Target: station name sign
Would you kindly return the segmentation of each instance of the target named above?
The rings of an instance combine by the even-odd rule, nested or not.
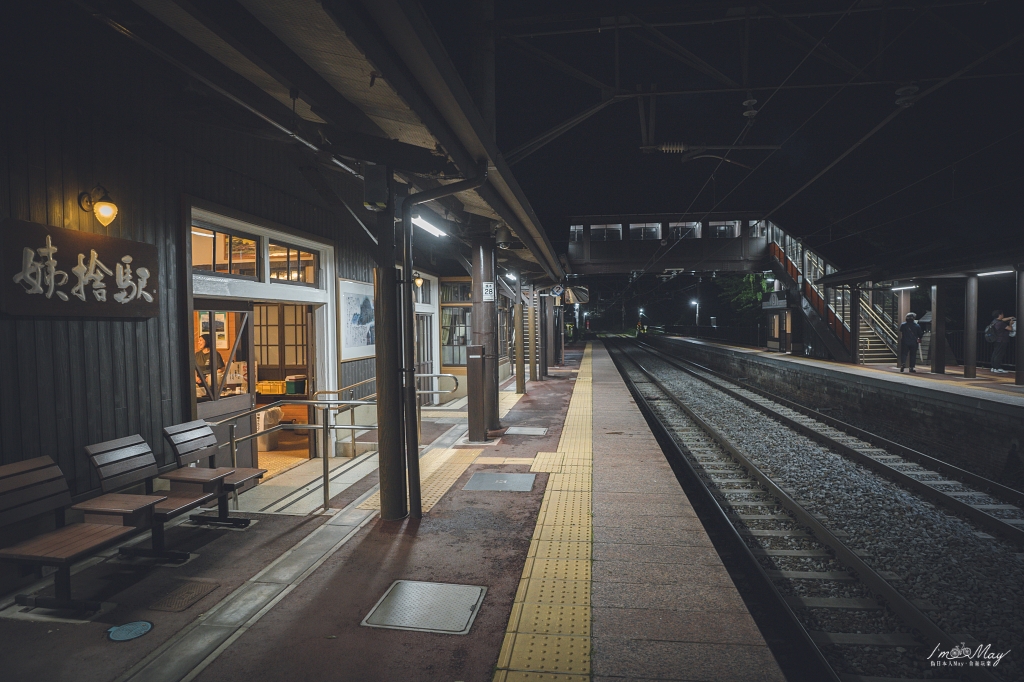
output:
[[[0,225],[0,312],[10,315],[40,317],[143,318],[158,316],[159,302],[157,289],[159,256],[155,245],[6,218]]]
[[[773,292],[762,297],[762,309],[770,310],[771,309],[783,309],[787,308],[787,300],[784,292]],[[783,295],[780,297],[780,293]]]

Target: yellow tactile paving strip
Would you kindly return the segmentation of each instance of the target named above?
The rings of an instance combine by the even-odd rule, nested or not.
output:
[[[483,450],[475,449],[448,449],[433,449],[420,459],[421,496],[422,512],[428,512],[432,508],[480,455]],[[364,509],[380,509],[380,495],[378,491],[357,507]]]
[[[498,661],[494,682],[582,682],[590,679],[590,654],[592,531],[591,502],[592,480],[592,378],[591,347],[588,343],[584,353],[556,452],[539,452],[530,471],[550,473],[534,533]]]
[[[505,417],[508,413],[519,401],[524,395],[511,392],[501,391],[499,394],[499,418]]]

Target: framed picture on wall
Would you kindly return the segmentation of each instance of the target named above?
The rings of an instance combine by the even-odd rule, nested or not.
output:
[[[344,361],[375,356],[374,288],[372,284],[348,280],[338,279],[338,316],[340,360]]]
[[[227,314],[223,312],[214,313],[214,322],[216,345],[217,350],[225,350],[229,349],[228,335],[227,330]]]

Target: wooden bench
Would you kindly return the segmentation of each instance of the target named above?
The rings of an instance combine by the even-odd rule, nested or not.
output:
[[[135,531],[138,526],[123,520],[145,522],[154,505],[163,500],[162,496],[142,496],[126,505],[122,500],[121,510],[127,512],[119,523],[115,514],[98,518],[87,513],[85,523],[65,525],[65,508],[71,501],[68,485],[61,471],[50,457],[44,456],[0,467],[0,526],[6,526],[48,513],[54,513],[57,528],[0,550],[0,559],[39,566],[52,566],[58,568],[55,577],[55,597],[36,597],[18,594],[16,601],[19,605],[45,608],[95,611],[101,607],[101,602],[71,599],[71,566],[77,560],[116,543]]]
[[[72,508],[99,515],[116,514],[114,510],[123,498],[138,497],[134,495],[118,495],[115,501],[110,494],[130,486],[144,484],[147,496],[153,492],[153,478],[158,477],[170,481],[171,489],[160,493],[165,498],[154,506],[152,514],[152,548],[129,547],[119,548],[121,553],[128,556],[159,557],[175,561],[186,561],[190,556],[188,552],[169,550],[165,547],[164,524],[216,498],[227,498],[222,480],[235,471],[229,468],[205,469],[191,468],[174,470],[163,474],[159,473],[154,453],[147,442],[139,434],[88,446],[85,450],[98,474],[104,495]]]
[[[164,428],[163,432],[175,455],[178,465],[183,469],[188,468],[190,464],[204,461],[205,465],[211,469],[215,467],[214,459],[218,448],[218,441],[210,425],[202,419]],[[221,524],[242,528],[247,527],[250,523],[250,519],[230,517],[226,496],[218,499],[218,515],[214,517],[202,515],[192,515],[192,520],[198,523]],[[247,484],[264,476],[268,470],[256,468],[235,468],[233,473],[223,480],[224,489],[229,492],[236,492]]]

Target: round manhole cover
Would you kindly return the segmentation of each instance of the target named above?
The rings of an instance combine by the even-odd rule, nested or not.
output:
[[[137,621],[117,626],[111,627],[107,632],[111,641],[128,641],[139,637],[149,632],[153,626],[152,622],[144,621]]]

